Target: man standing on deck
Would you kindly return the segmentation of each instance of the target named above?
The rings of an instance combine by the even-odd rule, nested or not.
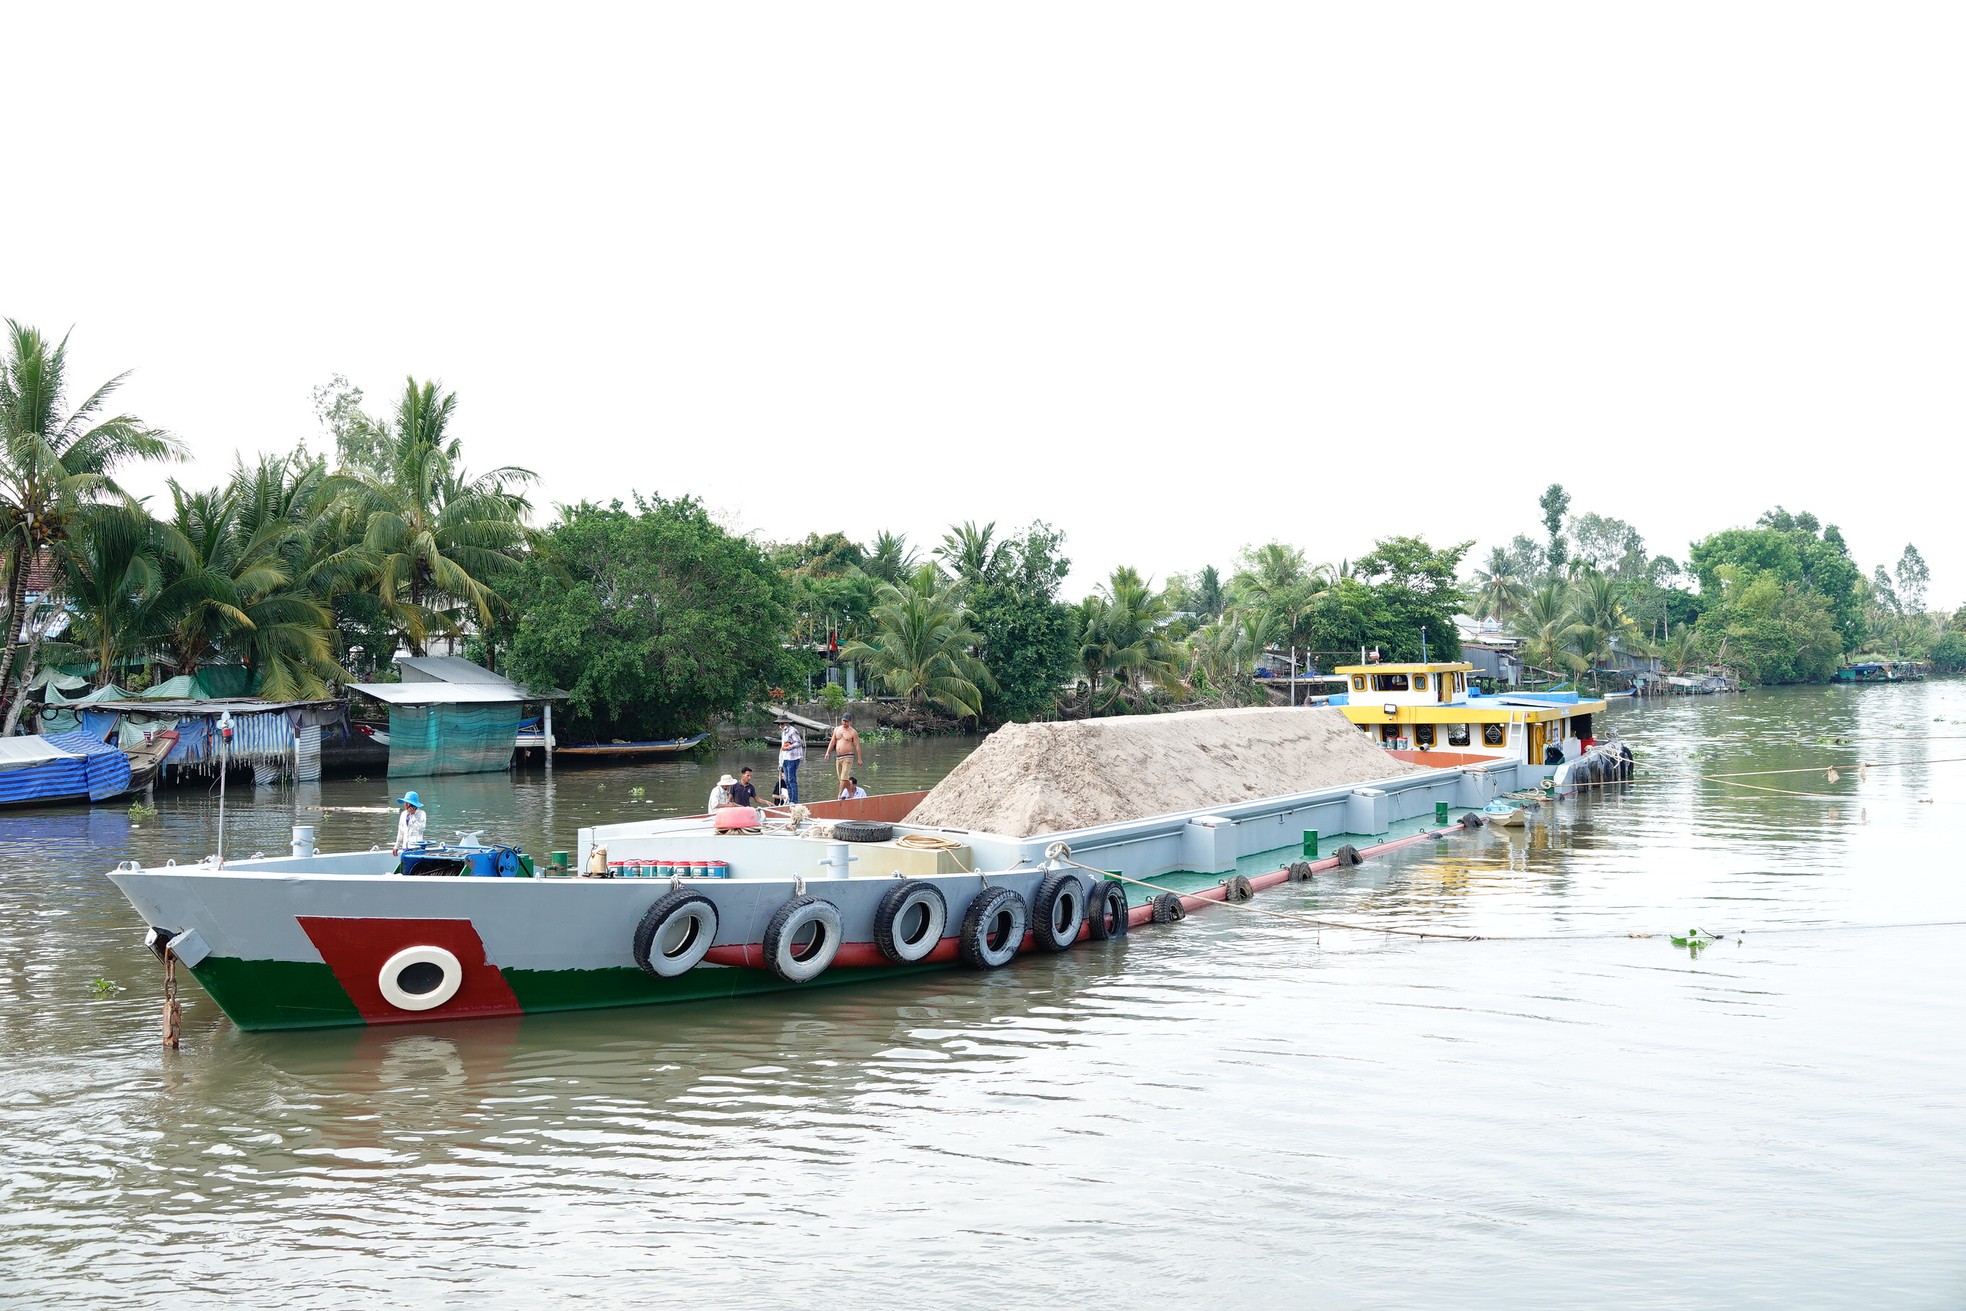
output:
[[[781,742],[779,756],[779,763],[785,786],[788,802],[796,805],[799,801],[798,770],[804,756],[804,743],[798,727],[782,714],[777,721],[781,729]]]
[[[829,741],[826,755],[836,760],[836,783],[843,791],[855,765],[864,763],[859,735],[855,729],[850,715],[843,714]]]

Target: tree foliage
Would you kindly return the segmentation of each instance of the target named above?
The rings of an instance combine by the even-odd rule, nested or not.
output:
[[[712,716],[737,710],[780,674],[782,639],[790,619],[779,577],[759,547],[720,528],[694,498],[637,497],[631,510],[618,502],[565,507],[506,585],[519,621],[509,636],[508,671],[522,682],[566,689],[575,732],[601,730],[640,737],[666,737],[701,730]]]

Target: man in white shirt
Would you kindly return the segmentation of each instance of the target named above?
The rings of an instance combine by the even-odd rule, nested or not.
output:
[[[718,810],[732,805],[730,789],[736,785],[737,780],[726,772],[710,792],[705,812],[714,815]]]
[[[392,851],[398,855],[406,848],[423,844],[426,827],[426,815],[416,791],[408,791],[397,802],[401,806],[396,836]]]
[[[843,785],[839,799],[844,800],[865,799],[868,795],[860,785],[857,776],[849,776]]]
[[[786,781],[787,800],[794,805],[799,802],[799,787],[798,772],[804,756],[805,747],[803,738],[797,726],[788,719],[778,720],[781,730],[779,765]]]

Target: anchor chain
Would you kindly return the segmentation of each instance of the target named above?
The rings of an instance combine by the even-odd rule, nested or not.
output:
[[[166,945],[163,953],[165,970],[162,1039],[164,1048],[175,1050],[179,1048],[182,1025],[182,1009],[179,1001],[176,970],[177,960],[176,954]]]

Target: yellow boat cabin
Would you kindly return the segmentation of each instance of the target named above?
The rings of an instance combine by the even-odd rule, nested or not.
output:
[[[1593,716],[1606,710],[1605,700],[1584,698],[1574,692],[1514,692],[1486,696],[1468,686],[1472,664],[1452,662],[1386,663],[1337,667],[1346,687],[1328,701],[1387,749],[1415,762],[1448,765],[1502,758],[1534,765],[1554,765],[1579,755],[1594,742]]]

